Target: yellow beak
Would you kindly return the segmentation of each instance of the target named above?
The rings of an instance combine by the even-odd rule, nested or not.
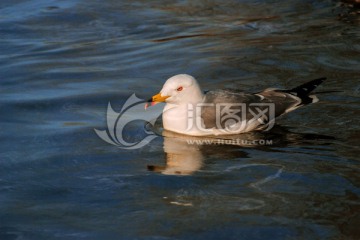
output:
[[[146,102],[149,102],[145,104],[145,111],[149,106],[153,106],[161,102],[165,102],[165,100],[170,96],[161,96],[160,92],[159,94],[154,95],[154,96]]]
[[[151,99],[152,102],[165,102],[165,100],[170,96],[161,96],[160,92],[159,94],[154,95]]]

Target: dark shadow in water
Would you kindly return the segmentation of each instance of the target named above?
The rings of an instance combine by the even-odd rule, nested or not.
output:
[[[276,126],[268,132],[254,132],[228,136],[220,136],[200,137],[188,136],[179,134],[164,130],[162,132],[164,139],[164,150],[166,158],[166,164],[163,166],[147,165],[148,170],[157,172],[168,175],[190,175],[200,170],[204,164],[204,160],[214,156],[221,159],[248,158],[248,153],[240,149],[253,148],[269,152],[281,152],[281,148],[289,146],[309,144],[312,141],[317,141],[317,145],[328,145],[327,140],[334,140],[334,137],[316,134],[304,133],[296,133],[289,131],[286,127]]]
[[[360,10],[360,1],[356,0],[341,0],[343,1],[339,1],[339,2],[335,8],[333,10],[334,13],[337,14],[338,19],[342,21],[350,23],[354,23],[359,22]]]

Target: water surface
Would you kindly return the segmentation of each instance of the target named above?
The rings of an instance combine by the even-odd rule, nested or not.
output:
[[[275,239],[360,239],[359,145],[359,86],[360,70],[359,19],[355,11],[332,1],[197,1],[164,1],[160,3],[144,1],[80,1],[6,0],[0,2],[0,94],[0,239]],[[247,139],[270,139],[274,144],[253,146],[223,145],[189,145],[186,139],[170,136],[157,138],[143,148],[135,150],[120,149],[101,140],[92,129],[106,129],[106,112],[108,101],[118,111],[132,92],[145,99],[157,93],[166,79],[178,73],[187,73],[196,77],[204,89],[232,88],[256,91],[269,87],[291,88],[310,79],[325,76],[329,79],[318,90],[340,92],[319,95],[320,102],[293,112],[277,121],[278,127],[269,132],[244,135]],[[134,127],[127,131],[130,139],[144,129]]]

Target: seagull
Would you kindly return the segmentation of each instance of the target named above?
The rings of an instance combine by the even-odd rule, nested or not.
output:
[[[166,102],[162,115],[163,129],[181,134],[194,136],[225,135],[234,135],[257,130],[269,130],[274,124],[275,118],[292,111],[298,108],[318,101],[317,97],[310,94],[315,88],[323,82],[326,78],[321,78],[313,80],[289,90],[282,90],[274,88],[269,88],[257,93],[249,93],[238,90],[226,89],[221,89],[204,92],[201,89],[199,84],[195,78],[186,74],[179,74],[168,79],[163,86],[160,92],[147,101],[145,108],[149,107],[161,102]]]

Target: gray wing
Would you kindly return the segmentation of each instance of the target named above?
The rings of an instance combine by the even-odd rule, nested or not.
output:
[[[208,91],[205,96],[204,105],[201,110],[201,114],[205,128],[227,128],[226,124],[234,124],[234,120],[241,121],[245,120],[249,121],[257,117],[259,118],[259,123],[253,126],[265,125],[274,118],[279,116],[296,108],[302,102],[299,98],[290,94],[272,89],[268,89],[255,94],[237,91],[225,90]],[[263,115],[260,113],[268,113]]]

